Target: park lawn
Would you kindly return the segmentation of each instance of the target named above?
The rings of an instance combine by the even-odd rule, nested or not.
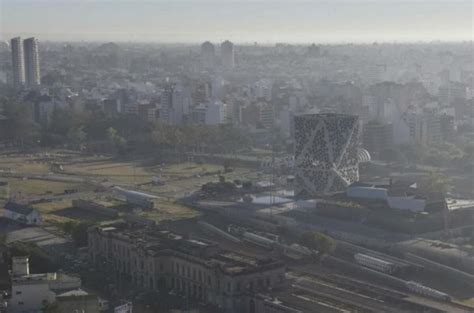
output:
[[[26,173],[42,174],[46,174],[50,172],[50,168],[48,164],[44,163],[41,163],[32,162],[28,163],[23,163],[19,165],[18,165],[16,170],[17,172]]]
[[[165,185],[143,185],[139,187],[142,191],[149,192],[166,197],[181,197],[200,189],[202,185],[211,182],[217,182],[220,175],[224,176],[227,181],[232,181],[236,179],[243,181],[249,180],[253,181],[268,180],[272,179],[270,174],[262,174],[258,171],[246,168],[236,168],[231,172],[223,174],[201,175],[191,175],[181,176],[162,175],[160,176]],[[222,166],[212,165],[207,169],[223,169]],[[173,166],[174,171],[179,167]],[[183,170],[186,166],[180,166]],[[190,163],[186,163],[188,168]]]
[[[109,181],[119,183],[125,183],[129,184],[136,183],[143,183],[151,181],[153,173],[148,172],[144,167],[136,166],[132,163],[99,161],[97,162],[78,163],[64,166],[64,171],[70,173],[78,175],[87,175],[100,177]]]
[[[9,195],[9,187],[8,185],[6,186],[0,186],[0,199],[7,199]]]
[[[167,165],[163,167],[159,168],[159,173],[165,175],[181,177],[187,177],[195,175],[203,175],[206,173],[216,173],[223,170],[223,166],[219,165],[211,164],[200,164],[192,162],[185,162],[183,163]]]
[[[32,206],[40,211],[40,213],[45,214],[49,214],[55,212],[53,211],[61,210],[66,208],[70,208],[72,205],[72,200],[68,199],[64,199],[59,201],[47,202],[39,203],[32,205]]]
[[[69,221],[73,221],[75,220],[68,217],[55,214],[53,214],[57,211],[63,210],[72,206],[72,200],[65,199],[57,201],[33,204],[32,207],[38,210],[42,215],[44,223],[49,224],[61,224]]]
[[[474,297],[470,298],[461,300],[456,300],[453,302],[456,302],[466,306],[470,307],[474,309]]]
[[[50,169],[48,164],[46,163],[36,161],[36,159],[32,157],[31,158],[25,157],[8,157],[6,158],[0,158],[0,168],[5,169],[9,169],[16,172],[25,173],[44,174],[49,173]]]
[[[53,194],[62,194],[65,189],[78,189],[82,187],[82,185],[77,183],[62,182],[41,180],[35,179],[9,179],[10,185],[10,195],[12,196],[19,193],[23,196],[29,197],[30,196],[37,196],[44,195],[48,193]]]

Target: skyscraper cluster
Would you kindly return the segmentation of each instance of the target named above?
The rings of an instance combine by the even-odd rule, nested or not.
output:
[[[13,84],[17,87],[25,86],[29,88],[33,88],[38,86],[41,84],[39,59],[38,40],[34,37],[26,39],[22,41],[20,37],[16,37],[11,40],[12,63],[13,75]]]
[[[221,58],[221,63],[223,67],[227,69],[231,69],[235,67],[235,59],[234,44],[227,40],[222,43],[220,48]],[[211,67],[215,65],[216,61],[215,56],[215,47],[211,42],[207,41],[201,45],[201,56],[203,64],[207,67]]]

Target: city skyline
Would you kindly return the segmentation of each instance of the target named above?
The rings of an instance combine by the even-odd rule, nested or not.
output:
[[[145,41],[169,43],[196,43],[205,41],[220,42],[227,40],[237,43],[267,43],[284,42],[295,43],[318,42],[326,43],[355,42],[360,43],[378,41],[384,42],[427,41],[463,41],[472,39],[472,3],[468,1],[411,1],[391,0],[380,3],[372,1],[349,0],[332,2],[322,1],[279,1],[275,3],[266,1],[173,1],[119,1],[110,6],[110,1],[102,1],[23,0],[19,1],[5,0],[1,4],[2,28],[1,36],[4,41],[16,36],[29,37],[33,36],[52,41]]]

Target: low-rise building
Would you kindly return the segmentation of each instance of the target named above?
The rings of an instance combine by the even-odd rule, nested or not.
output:
[[[58,312],[63,313],[77,312],[94,313],[100,313],[98,296],[87,292],[81,289],[76,289],[60,294],[56,296],[56,301]]]
[[[40,212],[33,208],[26,205],[16,203],[12,202],[7,202],[4,207],[4,216],[8,219],[12,220],[28,225],[40,225],[42,222],[42,218]]]
[[[80,278],[56,273],[39,273],[31,274],[29,268],[29,261],[28,257],[13,257],[12,263],[11,284],[11,297],[8,304],[9,312],[16,313],[37,312],[41,312],[46,305],[54,302],[56,298],[56,294],[63,293],[69,290],[78,288],[82,285]]]

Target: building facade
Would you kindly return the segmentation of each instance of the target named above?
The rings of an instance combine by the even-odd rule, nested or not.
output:
[[[41,83],[40,69],[38,40],[33,37],[31,38],[25,39],[23,43],[24,49],[25,76],[26,84],[29,88],[33,88],[39,86]]]
[[[231,251],[221,250],[216,244],[198,239],[188,238],[165,231],[150,228],[146,230],[133,228],[125,224],[117,224],[111,227],[94,227],[89,230],[88,243],[90,259],[95,266],[113,272],[119,280],[123,280],[127,286],[132,285],[137,289],[160,290],[172,291],[192,299],[214,305],[225,312],[236,313],[249,312],[249,294],[270,289],[285,282],[285,269],[283,263],[271,259],[261,260],[241,255]]]
[[[440,143],[442,139],[440,115],[432,112],[424,112],[420,113],[415,113],[409,114],[408,119],[408,123],[410,131],[410,138],[411,142],[415,144],[428,145]]]
[[[235,67],[235,59],[234,44],[231,42],[227,40],[228,41],[224,41],[221,45],[221,56],[222,64],[224,68],[231,69]]]
[[[348,186],[359,179],[358,162],[358,147],[360,139],[359,120],[357,116],[329,113],[324,114],[308,114],[295,117],[295,193],[301,195],[314,195],[342,191]]]
[[[13,82],[14,86],[19,87],[25,85],[25,70],[24,53],[22,41],[20,37],[16,37],[11,39],[12,66],[13,74]]]
[[[386,123],[378,122],[373,120],[363,125],[362,140],[362,146],[369,151],[370,155],[375,159],[379,159],[381,152],[393,146],[393,125],[390,123]]]
[[[205,67],[213,67],[215,62],[215,48],[214,46],[211,42],[207,41],[201,45],[201,56],[202,62]]]
[[[28,225],[41,225],[42,221],[42,217],[39,211],[28,206],[12,202],[7,202],[4,207],[4,217],[11,220]]]

